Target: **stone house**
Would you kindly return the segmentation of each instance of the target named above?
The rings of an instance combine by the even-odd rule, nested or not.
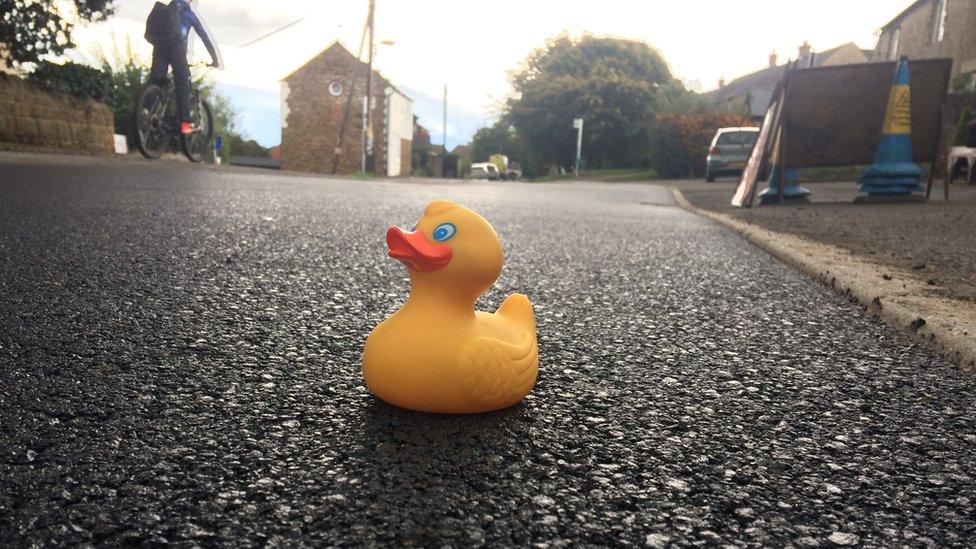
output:
[[[968,84],[972,88],[973,76],[976,72],[976,4],[973,0],[917,0],[882,27],[875,51],[875,57],[880,60],[894,60],[905,54],[911,59],[930,58],[953,58],[952,76],[954,80],[961,76],[970,78]]]
[[[282,169],[307,172],[332,173],[334,159],[338,150],[337,173],[346,174],[361,171],[361,166],[367,66],[340,43],[336,42],[281,80],[281,139],[280,152]],[[412,101],[374,69],[371,89],[374,173],[389,176],[410,175],[411,143],[413,131]],[[346,117],[347,104],[350,112]]]
[[[707,97],[720,106],[722,111],[759,118],[764,116],[777,84],[781,81],[787,65],[778,63],[778,55],[774,52],[770,54],[767,67],[726,83],[720,80],[718,89],[705,93]],[[816,51],[805,41],[797,50],[798,67],[817,67],[861,63],[868,63],[872,52],[863,50],[852,42],[821,52]]]

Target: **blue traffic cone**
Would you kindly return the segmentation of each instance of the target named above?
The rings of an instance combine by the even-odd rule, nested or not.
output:
[[[783,177],[784,181],[783,196],[785,201],[795,202],[801,200],[806,200],[811,191],[799,185],[799,170],[795,168],[786,168]],[[768,186],[760,195],[760,205],[779,204],[779,188],[780,170],[778,166],[774,165],[771,169],[771,173]]]
[[[913,162],[911,131],[911,105],[909,79],[908,58],[903,56],[897,66],[887,107],[881,139],[875,154],[874,163],[863,170],[859,179],[861,192],[881,198],[903,196],[909,196],[914,192],[923,192],[921,181],[923,170]]]

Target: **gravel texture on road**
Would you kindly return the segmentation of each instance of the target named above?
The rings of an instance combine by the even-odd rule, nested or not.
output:
[[[437,183],[341,180],[126,161],[103,162],[0,153],[0,541],[3,545],[122,544],[277,544],[624,545],[972,545],[976,539],[976,415],[974,379],[907,340],[837,294],[777,262],[728,230],[675,207],[668,188],[638,184]],[[479,303],[493,309],[511,291],[525,292],[536,305],[541,362],[538,386],[522,404],[500,412],[467,417],[414,414],[378,402],[362,387],[359,358],[367,332],[400,305],[409,290],[402,265],[386,257],[385,228],[415,222],[427,201],[443,196],[481,212],[500,233],[508,260],[498,283]]]
[[[909,271],[928,286],[931,294],[960,300],[976,307],[976,186],[957,183],[950,186],[950,202],[944,202],[942,183],[935,183],[929,202],[898,204],[854,204],[853,200],[858,194],[858,184],[848,182],[803,183],[811,192],[811,203],[777,206],[756,206],[746,209],[733,207],[729,204],[738,182],[728,179],[710,184],[703,181],[686,181],[675,184],[692,205],[726,214],[773,231],[790,233],[816,241],[841,247],[879,264]],[[759,191],[765,188],[766,183],[760,183]]]

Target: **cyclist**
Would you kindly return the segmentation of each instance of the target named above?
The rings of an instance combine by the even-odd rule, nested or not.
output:
[[[194,30],[202,41],[212,60],[211,66],[216,68],[220,66],[219,55],[204,24],[194,12],[191,6],[196,0],[171,0],[169,5],[157,2],[147,20],[145,37],[154,46],[150,76],[150,82],[164,87],[168,82],[167,75],[170,66],[172,66],[178,114],[180,118],[180,132],[185,135],[198,131],[189,116],[189,101],[191,89],[191,79],[187,55],[188,42],[190,30]]]

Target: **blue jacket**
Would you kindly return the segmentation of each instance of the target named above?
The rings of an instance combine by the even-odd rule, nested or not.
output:
[[[183,43],[187,42],[191,28],[195,31],[202,41],[215,64],[218,60],[216,51],[210,37],[201,21],[193,11],[187,0],[171,0],[179,6],[179,11],[182,23],[181,28],[181,36]]]

